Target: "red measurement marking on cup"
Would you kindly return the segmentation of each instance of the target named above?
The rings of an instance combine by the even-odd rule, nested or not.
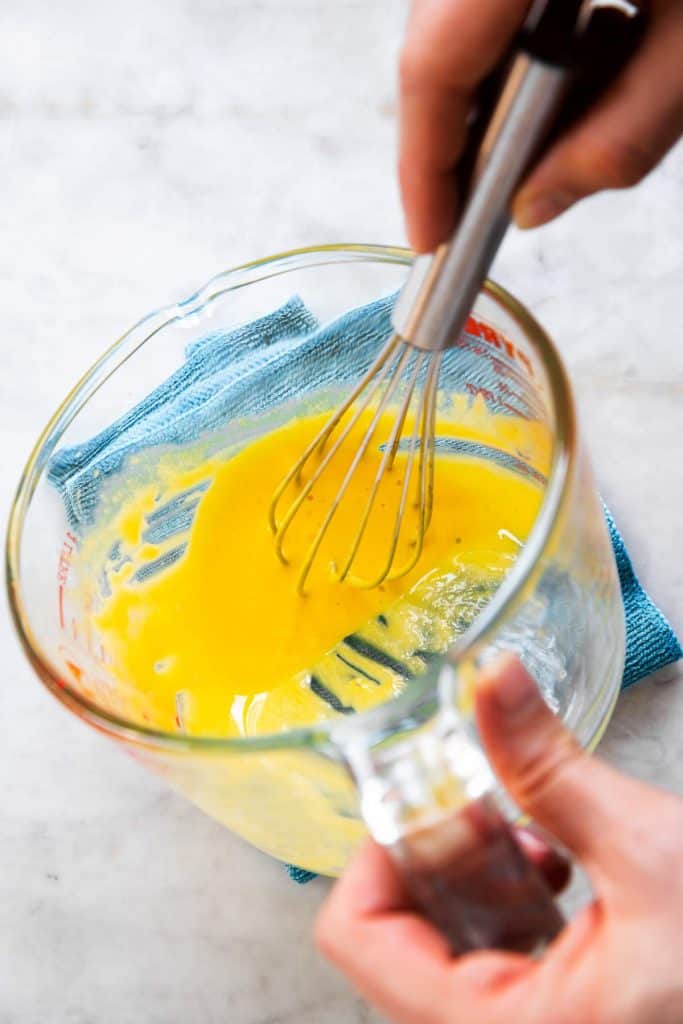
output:
[[[65,627],[64,608],[64,589],[68,579],[73,555],[78,543],[77,537],[69,531],[67,531],[64,538],[58,561],[57,571],[58,593],[58,606],[59,624],[62,631]]]
[[[516,346],[499,331],[483,321],[470,316],[465,324],[465,332],[506,353],[508,357],[521,363],[530,376],[534,376],[533,366],[526,353]]]
[[[475,397],[481,395],[487,402],[494,402],[495,397],[492,391],[486,388],[481,387],[471,382],[467,382],[465,385],[466,390]]]

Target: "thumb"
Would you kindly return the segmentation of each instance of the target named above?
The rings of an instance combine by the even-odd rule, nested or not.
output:
[[[614,846],[623,834],[625,810],[639,785],[584,752],[572,735],[546,705],[535,683],[515,656],[504,654],[483,669],[477,685],[476,700],[477,723],[485,748],[498,777],[520,808],[529,814],[586,863],[608,871],[615,855]]]

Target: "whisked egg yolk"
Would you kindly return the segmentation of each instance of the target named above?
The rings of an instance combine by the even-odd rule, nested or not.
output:
[[[340,582],[337,575],[350,549],[383,452],[371,446],[360,461],[350,487],[332,519],[301,596],[295,589],[301,564],[340,485],[367,423],[361,419],[303,503],[284,539],[285,565],[278,556],[268,521],[269,505],[277,486],[330,414],[299,418],[249,444],[230,459],[215,463],[195,512],[187,547],[176,561],[147,579],[128,564],[110,577],[110,591],[95,620],[114,675],[122,682],[131,710],[160,728],[223,736],[265,733],[312,723],[330,715],[355,712],[393,696],[421,672],[431,658],[465,628],[508,571],[537,514],[543,493],[533,479],[483,458],[449,452],[447,443],[435,450],[432,516],[419,557],[415,559],[420,513],[415,504],[420,458],[415,459],[405,518],[394,561],[394,569],[416,563],[405,574],[369,588],[354,585],[354,580],[371,580],[384,564],[407,466],[407,453],[402,449],[380,489],[348,580]],[[305,484],[307,474],[282,497],[280,516]],[[437,435],[444,440],[458,433],[452,424],[437,422]]]

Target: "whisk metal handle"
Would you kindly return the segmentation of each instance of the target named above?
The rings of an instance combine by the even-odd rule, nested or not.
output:
[[[533,5],[512,59],[505,63],[502,87],[479,113],[479,125],[471,132],[461,166],[459,222],[451,239],[437,248],[433,254],[418,256],[393,309],[392,324],[398,335],[418,349],[438,352],[455,345],[509,224],[509,205],[523,178],[551,136],[586,53],[594,60],[595,54],[584,45],[598,8],[609,7],[610,1],[542,0]],[[637,4],[614,0],[614,13],[623,19],[642,14]],[[632,46],[624,49],[624,60]],[[610,66],[610,75],[618,69]]]
[[[568,69],[546,64],[526,54],[519,54],[514,60],[478,155],[469,196],[465,200],[458,229],[450,241],[439,246],[434,253],[418,257],[394,307],[392,322],[397,333],[415,347],[430,351],[443,351],[455,342],[468,316],[509,224],[509,204],[532,158],[558,112],[568,87],[570,76]]]

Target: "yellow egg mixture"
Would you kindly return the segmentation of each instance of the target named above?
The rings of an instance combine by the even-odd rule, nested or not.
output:
[[[433,513],[419,561],[408,574],[368,590],[337,579],[334,572],[348,551],[383,453],[371,446],[360,463],[350,491],[339,506],[311,572],[304,597],[295,592],[300,564],[341,481],[367,422],[361,419],[306,500],[285,539],[286,566],[277,556],[267,513],[274,489],[330,414],[300,418],[250,443],[230,459],[212,464],[210,482],[199,501],[183,557],[157,574],[144,578],[126,563],[109,575],[109,591],[95,617],[96,627],[129,714],[164,729],[223,736],[266,734],[370,707],[401,691],[470,623],[509,570],[536,517],[543,493],[534,481],[484,459],[436,452]],[[370,578],[384,560],[406,466],[406,453],[401,451],[379,494],[352,573]],[[140,541],[152,500],[148,491],[126,504],[119,526],[123,539]],[[498,446],[513,453],[535,427],[510,417],[489,417]],[[411,499],[394,564],[399,567],[410,560],[419,521]],[[437,421],[437,436],[462,435],[461,426]],[[283,495],[281,515],[298,491]],[[153,556],[157,549],[147,544],[146,555]],[[177,491],[187,483],[179,473]]]

